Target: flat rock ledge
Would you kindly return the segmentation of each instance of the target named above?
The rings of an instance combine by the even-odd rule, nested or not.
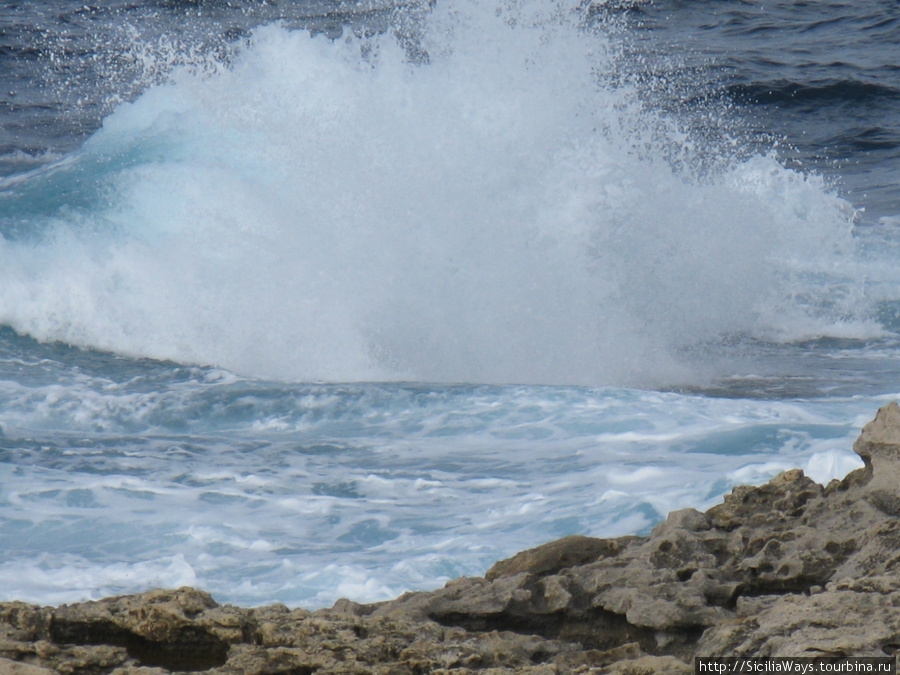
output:
[[[332,608],[312,612],[278,605],[252,609],[217,604],[207,593],[193,589],[163,590],[51,608],[13,602],[0,604],[0,675],[162,675],[189,671],[221,675],[440,674],[691,673],[693,656],[885,656],[900,651],[900,407],[891,402],[863,430],[854,447],[866,466],[823,488],[796,469],[780,474],[762,487],[738,487],[705,514],[691,508],[674,512],[647,537],[600,539],[572,535],[497,563],[483,578],[459,578],[438,591],[410,593],[390,602],[366,605],[340,600]]]

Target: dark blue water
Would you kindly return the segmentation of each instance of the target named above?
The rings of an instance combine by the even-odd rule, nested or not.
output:
[[[406,23],[420,11],[409,3],[373,2],[362,3],[328,0],[274,3],[266,1],[195,2],[191,1],[129,2],[119,0],[97,4],[77,2],[3,2],[0,11],[0,176],[24,170],[43,158],[71,151],[95,130],[118,103],[136,98],[146,87],[165,81],[174,66],[197,63],[208,54],[226,62],[237,43],[259,25],[281,21],[285,26],[338,37],[345,29],[366,32],[392,30],[407,33]]]
[[[900,34],[900,8],[892,2],[823,2],[649,2],[632,4],[626,12],[635,31],[636,53],[652,53],[656,64],[652,75],[665,79],[664,89],[674,80],[683,79],[674,88],[677,97],[668,105],[696,105],[705,113],[705,99],[729,102],[742,121],[755,148],[761,151],[773,148],[784,162],[826,175],[859,209],[867,209],[862,222],[873,223],[900,213],[900,195],[895,174],[900,153],[900,68],[896,44]]]
[[[655,101],[687,113],[696,108],[698,127],[717,123],[701,116],[726,102],[745,123],[744,131],[759,149],[775,148],[783,160],[830,177],[858,208],[866,208],[865,222],[900,214],[900,199],[895,170],[900,154],[900,67],[896,51],[900,32],[900,10],[894,2],[668,2],[592,3],[589,21],[621,21],[631,35],[627,43],[637,58],[634,78],[660,80],[653,92],[663,91],[663,101]],[[145,87],[164,78],[170,66],[190,60],[197,52],[214,52],[226,57],[234,42],[259,25],[274,21],[339,35],[346,29],[381,31],[393,27],[412,34],[410,15],[421,13],[409,3],[296,2],[110,2],[95,6],[77,2],[4,2],[0,11],[0,169],[6,175],[28,166],[30,159],[72,150],[100,124],[118,101],[133,98]],[[153,72],[146,72],[133,55],[134,42],[170,44],[172,58]]]

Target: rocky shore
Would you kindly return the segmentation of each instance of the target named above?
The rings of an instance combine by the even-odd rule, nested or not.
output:
[[[674,512],[648,536],[606,539],[571,536],[498,562],[483,578],[461,578],[434,592],[409,593],[393,601],[368,606],[341,600],[331,608],[313,612],[276,605],[252,609],[217,604],[207,593],[189,588],[164,590],[52,608],[13,602],[0,604],[0,675],[163,675],[176,672],[200,672],[216,675],[444,674],[691,673],[693,656],[891,656],[900,648],[900,408],[894,402],[878,411],[854,445],[866,466],[823,488],[796,470],[783,473],[761,487],[739,487],[706,513],[690,509]]]

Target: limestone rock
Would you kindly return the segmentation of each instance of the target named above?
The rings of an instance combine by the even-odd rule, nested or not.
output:
[[[499,562],[489,569],[485,576],[489,580],[515,575],[524,572],[540,576],[558,572],[563,569],[592,562],[602,557],[612,557],[618,554],[627,542],[625,538],[620,540],[600,539],[576,535],[572,535],[517,554],[511,558]]]
[[[892,402],[878,410],[874,419],[864,426],[860,435],[854,444],[854,451],[862,457],[867,465],[880,465],[879,469],[893,465],[900,464],[900,405],[896,402]]]
[[[0,674],[5,675],[55,675],[56,672],[43,667],[18,662],[5,658],[0,658]]]
[[[879,410],[875,418],[863,428],[861,435],[854,444],[854,449],[863,459],[871,479],[868,485],[868,499],[878,509],[891,516],[900,515],[900,407],[895,401]]]
[[[726,496],[723,504],[714,507],[708,511],[711,524],[718,529],[730,530],[745,525],[763,525],[774,520],[798,516],[809,500],[820,495],[824,488],[807,477],[798,468],[780,474],[763,487],[739,486]]]
[[[883,407],[854,445],[867,466],[824,488],[794,469],[759,487],[738,487],[705,514],[692,509],[674,512],[648,536],[610,540],[570,536],[497,563],[484,578],[458,579],[435,591],[407,594],[393,601],[369,606],[341,600],[332,608],[314,612],[277,605],[252,609],[218,605],[208,594],[193,589],[163,590],[54,608],[41,608],[18,602],[0,603],[0,675],[163,675],[198,671],[212,675],[421,675],[473,675],[599,673],[689,673],[693,656],[791,656],[814,655],[879,656],[900,652],[900,516],[900,406]]]

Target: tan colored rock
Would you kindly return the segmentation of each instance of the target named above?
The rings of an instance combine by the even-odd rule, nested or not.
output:
[[[694,671],[692,666],[680,660],[670,656],[645,656],[636,659],[619,661],[605,668],[593,672],[605,675],[659,675],[663,674],[676,675],[691,675]]]
[[[892,402],[878,410],[874,419],[863,427],[861,434],[855,442],[853,448],[864,460],[867,466],[871,464],[872,468],[880,469],[900,464],[900,405],[896,402]]]
[[[863,458],[867,471],[872,475],[868,485],[868,499],[878,509],[891,516],[900,516],[900,407],[895,401],[879,410],[875,418],[864,427],[861,434],[853,446],[855,451]]]
[[[710,517],[706,514],[691,508],[680,509],[669,513],[665,521],[659,525],[654,530],[655,535],[676,530],[685,530],[694,532],[707,530],[711,528]]]
[[[538,576],[556,573],[566,568],[586,564],[602,557],[613,557],[621,551],[627,540],[600,539],[577,535],[573,535],[519,553],[511,558],[500,561],[488,570],[485,577],[489,580],[512,576],[525,572]]]
[[[0,658],[0,675],[55,675],[57,673],[46,668],[19,662],[4,658]]]
[[[712,526],[718,529],[730,530],[742,525],[763,526],[777,519],[792,518],[800,514],[809,500],[821,495],[824,488],[805,476],[801,470],[795,469],[781,473],[763,487],[739,486],[726,496],[723,503],[714,507],[707,512]]]

